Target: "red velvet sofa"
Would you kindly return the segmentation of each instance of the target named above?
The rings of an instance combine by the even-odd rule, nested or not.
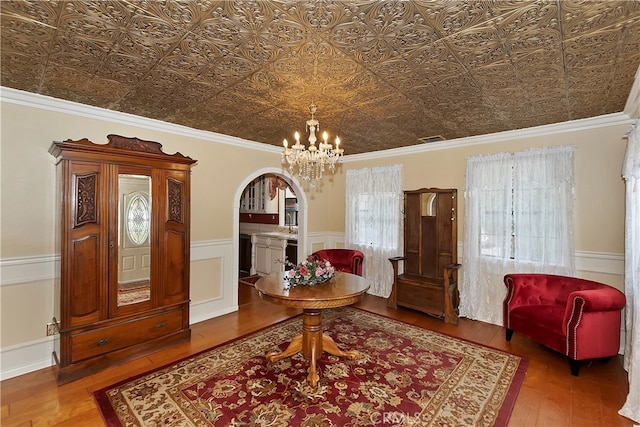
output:
[[[506,340],[510,341],[514,331],[567,356],[570,363],[571,373],[577,377],[579,370],[579,362],[583,360],[602,358],[609,358],[618,354],[620,344],[621,312],[626,302],[624,294],[615,288],[605,284],[578,278],[545,274],[506,274],[503,279],[508,291],[503,303]]]
[[[361,251],[350,249],[325,249],[317,251],[312,254],[316,259],[321,260],[326,259],[334,266],[336,270],[350,273],[362,276],[362,271],[364,256]]]

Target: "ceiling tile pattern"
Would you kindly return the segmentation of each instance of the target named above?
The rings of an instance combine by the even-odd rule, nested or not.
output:
[[[309,104],[316,103],[321,129],[340,136],[347,154],[362,153],[423,143],[420,139],[437,135],[450,139],[560,122],[622,111],[640,62],[640,1],[584,1],[580,0],[464,1],[426,0],[404,1],[215,1],[136,0],[120,1],[4,1],[0,1],[1,35],[1,85],[9,87],[275,145],[298,130],[303,133]]]

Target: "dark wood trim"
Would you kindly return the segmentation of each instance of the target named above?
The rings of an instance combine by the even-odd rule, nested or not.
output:
[[[276,225],[279,224],[279,214],[275,213],[252,213],[240,212],[239,222],[250,223],[256,223]]]

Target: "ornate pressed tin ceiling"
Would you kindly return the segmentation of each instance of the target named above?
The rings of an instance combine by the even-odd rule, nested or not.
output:
[[[450,139],[566,121],[623,111],[640,59],[640,1],[426,1],[115,1],[91,1],[1,1],[1,85],[9,87],[275,145],[304,128],[310,102],[316,102],[321,129],[340,136],[347,155],[423,143],[420,139],[437,135]]]

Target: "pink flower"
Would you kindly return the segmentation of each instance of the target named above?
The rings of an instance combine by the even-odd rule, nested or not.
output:
[[[303,263],[299,270],[299,273],[303,276],[307,275],[308,272],[305,264]]]
[[[317,276],[322,276],[324,272],[324,271],[321,266],[320,268],[319,265],[316,269],[315,274]]]
[[[291,269],[292,270],[288,270],[287,274],[289,278],[294,278],[295,276],[295,270]]]

